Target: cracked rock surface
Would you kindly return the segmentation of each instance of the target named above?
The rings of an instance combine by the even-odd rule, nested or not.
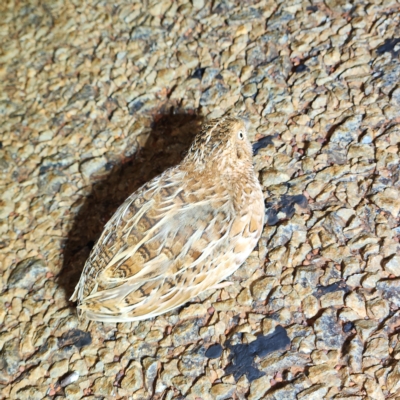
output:
[[[0,308],[0,399],[203,399],[354,399],[400,399],[400,168],[400,2],[395,0],[257,1],[221,0],[77,1],[4,1],[0,3]],[[232,286],[206,292],[182,308],[148,321],[120,324],[85,323],[78,321],[75,305],[68,301],[88,255],[108,219],[127,196],[152,177],[180,161],[204,118],[219,117],[229,110],[248,116],[250,138],[256,144],[255,166],[264,189],[268,216],[261,240],[244,265],[230,279]]]

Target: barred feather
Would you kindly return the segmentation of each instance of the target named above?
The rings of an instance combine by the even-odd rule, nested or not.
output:
[[[251,147],[247,139],[238,139],[238,131],[245,132],[243,121],[233,118],[224,118],[208,122],[195,140],[185,160],[178,166],[153,179],[134,193],[122,204],[108,223],[85,265],[81,278],[70,300],[78,300],[80,312],[93,321],[123,322],[146,319],[172,310],[231,275],[246,259],[258,241],[263,226],[264,208],[262,192],[253,170]]]

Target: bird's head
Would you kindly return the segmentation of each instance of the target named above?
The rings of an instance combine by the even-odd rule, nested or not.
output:
[[[199,169],[203,169],[211,165],[229,166],[238,168],[252,165],[252,147],[248,139],[247,134],[246,126],[244,122],[241,118],[231,117],[223,117],[211,120],[204,123],[200,132],[196,136],[190,149],[186,157],[187,161],[197,164]]]

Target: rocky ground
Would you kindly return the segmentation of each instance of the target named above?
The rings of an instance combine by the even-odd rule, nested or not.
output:
[[[270,399],[400,399],[400,195],[399,172],[400,116],[400,27],[399,0],[257,1],[154,0],[146,1],[13,1],[0,3],[0,234],[0,398],[7,399]],[[126,324],[79,323],[74,304],[68,301],[88,255],[103,226],[122,201],[140,185],[181,159],[203,119],[222,115],[227,111],[246,114],[251,123],[249,135],[253,142],[263,140],[254,159],[264,188],[268,212],[267,224],[258,246],[244,265],[229,279],[234,284],[222,290],[210,291],[176,311],[145,322]]]

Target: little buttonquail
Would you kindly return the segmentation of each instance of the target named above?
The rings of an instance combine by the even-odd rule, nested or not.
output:
[[[224,117],[206,122],[196,137],[188,153],[181,163],[151,180],[131,195],[119,208],[107,224],[100,238],[92,250],[71,300],[77,300],[80,314],[91,320],[110,322],[125,322],[147,319],[167,312],[185,303],[202,292],[213,287],[237,270],[255,247],[262,231],[265,211],[262,191],[253,168],[251,143],[247,140],[245,123],[239,118]]]

